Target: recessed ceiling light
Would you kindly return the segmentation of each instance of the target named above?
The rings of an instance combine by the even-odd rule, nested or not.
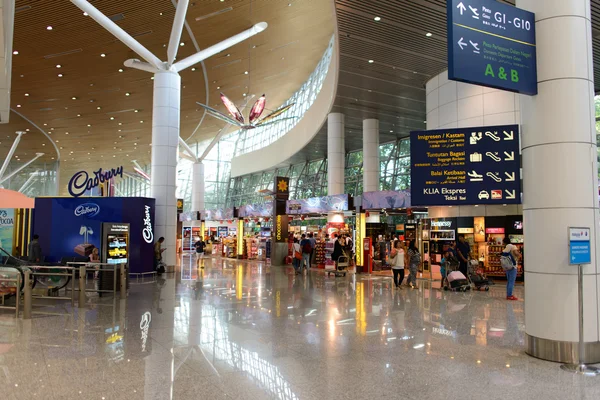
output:
[[[63,77],[63,74],[58,74],[58,77],[61,78]]]
[[[379,21],[382,19],[378,16],[376,16],[375,18],[374,16],[374,21]]]
[[[246,96],[246,93],[243,93],[243,96]]]
[[[89,14],[86,12],[83,13],[84,16],[88,16]]]
[[[57,63],[56,68],[61,68],[61,66],[62,65],[58,64]]]
[[[130,96],[130,93],[128,92],[125,93],[126,96]]]
[[[243,73],[247,75],[247,74],[250,72],[246,71]]]
[[[72,100],[76,100],[78,98],[76,97],[72,97]]]
[[[140,123],[143,123],[145,121],[141,120],[140,119]]]
[[[184,46],[185,44],[186,43],[182,42],[181,41],[180,46]]]
[[[137,146],[137,143],[134,143],[134,146]]]
[[[45,143],[42,143],[42,146],[45,146]]]
[[[106,54],[103,53],[99,55],[102,57],[106,57]]]
[[[96,108],[99,110],[102,108],[99,106]]]
[[[390,130],[390,133],[393,133],[393,130]]]
[[[140,111],[136,109],[136,110],[133,111],[136,113],[138,113]]]
[[[81,114],[77,114],[77,117],[81,117]]]
[[[120,126],[123,124],[120,122],[117,124]]]
[[[70,134],[68,133],[70,132],[65,132],[66,135]]]
[[[433,34],[429,32],[427,32],[426,35],[427,37],[431,37]]]
[[[368,63],[374,63],[374,60],[368,60]]]
[[[29,93],[27,93],[23,94],[27,97],[29,96]]]
[[[91,124],[88,124],[87,127],[91,127]]]
[[[18,103],[17,108],[20,108],[22,106],[19,104]]]
[[[197,70],[196,69],[195,67],[190,69],[193,71]]]
[[[16,49],[14,52],[13,50],[13,55],[18,55],[19,53]]]
[[[114,117],[110,117],[110,120],[114,120],[115,118]]]
[[[51,26],[47,26],[47,28],[45,29],[49,30],[53,30],[53,27]]]
[[[123,69],[119,69],[118,72],[123,72],[124,70]]]
[[[45,126],[47,126],[47,123],[42,124]]]
[[[161,16],[164,14],[161,12],[158,14]]]

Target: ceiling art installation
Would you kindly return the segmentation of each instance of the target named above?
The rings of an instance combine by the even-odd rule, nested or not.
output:
[[[263,94],[254,104],[249,113],[247,124],[242,113],[234,103],[221,92],[221,100],[231,116],[230,117],[207,105],[198,102],[197,104],[205,108],[209,115],[245,130],[253,129],[262,126],[266,126],[282,120],[292,119],[296,117],[288,117],[275,120],[275,118],[281,115],[291,108],[296,103],[291,103],[272,112],[263,118],[259,119],[265,109],[266,103],[266,96]]]

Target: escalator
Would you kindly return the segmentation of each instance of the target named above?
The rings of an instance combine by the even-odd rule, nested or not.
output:
[[[25,271],[29,269],[35,273],[37,269],[31,262],[14,257],[0,246],[0,278],[15,279],[20,276],[21,286],[20,290],[23,291],[24,287]],[[67,286],[71,280],[71,276],[53,275],[32,275],[32,288],[37,288],[42,291],[44,295],[54,295]],[[4,293],[5,297],[10,297],[15,295],[16,291],[16,284],[11,282],[4,283],[0,282],[0,292]],[[65,271],[58,269],[45,269],[39,269],[39,272],[48,273],[62,273]],[[58,264],[41,264],[39,263],[34,265],[53,266],[65,266]]]

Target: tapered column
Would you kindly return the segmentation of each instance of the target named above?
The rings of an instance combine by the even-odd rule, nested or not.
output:
[[[204,172],[204,165],[201,163],[194,163],[192,173],[192,197],[191,201],[192,205],[191,211],[203,211],[205,207],[204,195],[205,191]]]
[[[600,307],[598,265],[598,229],[599,223],[597,147],[594,114],[594,94],[590,0],[517,0],[517,6],[536,13],[538,96],[521,96],[523,180],[524,185],[525,281],[525,317],[529,353],[537,357],[558,361],[576,362],[578,334],[577,266],[569,266],[567,227],[591,227],[592,264],[584,268],[583,292],[584,296],[584,337],[586,352],[585,363],[600,363],[599,311]]]
[[[169,266],[175,265],[176,255],[177,216],[176,193],[177,164],[180,123],[180,94],[181,80],[179,74],[168,71],[160,71],[155,74],[154,85],[152,137],[151,180],[151,197],[156,198],[155,229],[155,241],[162,237],[166,238],[163,247],[167,249],[163,255],[163,261]]]
[[[345,190],[344,185],[345,161],[344,114],[340,113],[330,113],[328,117],[328,130],[327,134],[328,138],[328,195],[343,194]]]
[[[366,192],[379,191],[380,172],[379,149],[379,121],[376,119],[367,119],[363,121],[363,191]]]

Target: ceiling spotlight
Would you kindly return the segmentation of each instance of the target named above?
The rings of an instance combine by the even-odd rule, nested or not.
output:
[[[374,16],[374,21],[379,21],[382,19],[378,16],[376,16],[375,18]]]
[[[63,77],[63,74],[58,74],[58,77],[61,78]]]
[[[137,146],[137,143],[134,143],[134,146]]]
[[[140,119],[140,123],[143,123],[145,121],[141,120]]]
[[[190,69],[193,71],[197,70],[196,69],[195,67]]]
[[[88,124],[87,127],[91,127],[91,124]]]
[[[76,97],[72,97],[72,100],[76,100],[78,98]]]
[[[368,60],[368,63],[374,63],[374,60]]]
[[[99,110],[101,110],[101,107],[99,106],[96,108]]]
[[[115,118],[114,117],[110,117],[110,120],[114,120]]]
[[[120,126],[123,124],[120,122],[117,124]]]
[[[249,72],[247,71],[245,71],[244,74],[248,75]]]
[[[119,69],[118,72],[123,72],[123,69]]]
[[[185,44],[186,43],[182,42],[181,41],[180,46],[184,46]]]
[[[19,104],[18,103],[17,108],[20,108],[22,106]]]
[[[13,50],[13,55],[18,55],[19,53],[19,52],[15,50],[14,52]]]
[[[88,16],[89,14],[86,12],[83,13],[84,16]]]
[[[390,133],[393,133],[393,130],[390,130]]]
[[[125,96],[130,96],[130,94],[131,93],[127,92],[126,91]]]
[[[51,30],[53,30],[53,27],[51,26],[47,26],[47,28],[46,29],[50,31]]]
[[[431,37],[433,34],[429,32],[427,32],[426,35],[426,37]]]
[[[23,94],[27,97],[29,96],[29,93],[27,93]]]
[[[99,55],[102,57],[106,57],[106,54],[103,53]]]
[[[66,135],[70,134],[68,133],[70,132],[65,132]]]
[[[164,14],[161,12],[158,14],[161,16]]]
[[[221,89],[221,87],[219,86],[217,86],[217,90]]]
[[[81,114],[77,114],[77,117],[81,117]]]
[[[140,111],[136,109],[136,110],[133,111],[136,113],[138,113]]]
[[[57,63],[56,68],[61,68],[61,66],[62,65],[58,64]]]

